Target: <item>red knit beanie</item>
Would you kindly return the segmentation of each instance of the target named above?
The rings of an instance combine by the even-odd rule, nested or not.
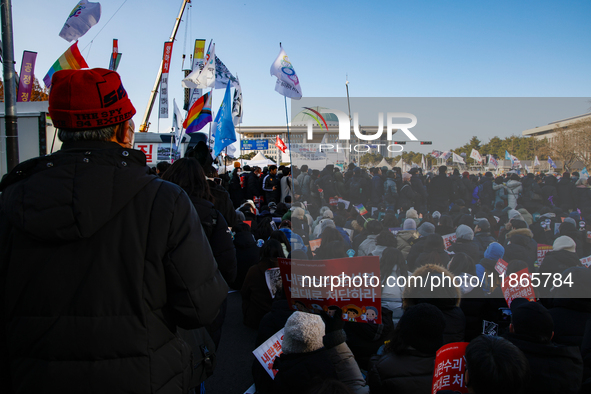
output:
[[[62,70],[54,73],[49,97],[49,113],[56,128],[63,129],[81,129],[79,130],[107,127],[122,123],[132,118],[136,111],[128,97],[118,73],[105,69],[98,68],[87,70]]]

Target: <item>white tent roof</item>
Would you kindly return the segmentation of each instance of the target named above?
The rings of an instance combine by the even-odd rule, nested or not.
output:
[[[260,152],[259,152],[249,161],[256,161],[265,160],[269,160]]]
[[[392,169],[392,165],[391,167],[384,158],[383,158],[381,162],[376,166],[381,168],[381,167],[385,166],[390,170]]]

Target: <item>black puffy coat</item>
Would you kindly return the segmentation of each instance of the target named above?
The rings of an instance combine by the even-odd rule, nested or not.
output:
[[[570,177],[565,177],[563,176],[558,182],[556,187],[558,195],[560,208],[564,211],[570,210],[575,208],[575,185],[570,179]]]
[[[440,174],[435,176],[428,185],[427,190],[429,197],[429,199],[432,210],[441,210],[446,211],[448,208],[451,200],[453,196],[452,179],[448,177],[444,174]]]
[[[471,257],[476,264],[480,259],[479,247],[477,243],[472,240],[461,239],[457,239],[457,241],[452,243],[448,249],[449,252],[460,253],[464,253]]]
[[[231,284],[232,289],[240,290],[242,286],[247,273],[251,266],[256,265],[260,259],[260,249],[257,245],[257,243],[252,233],[247,231],[243,231],[236,233],[233,241],[236,253],[237,265],[237,272],[236,279]]]
[[[532,342],[522,335],[512,334],[508,334],[506,338],[521,350],[528,360],[530,368],[529,380],[525,386],[524,394],[552,394],[556,393],[567,394],[574,394],[578,393],[582,382],[583,374],[583,364],[580,352],[578,348],[573,346],[560,346],[553,343],[540,343]]]
[[[435,356],[422,353],[413,349],[409,349],[402,355],[398,355],[394,353],[388,353],[381,356],[373,356],[370,362],[370,366],[367,379],[371,393],[384,394],[389,393],[412,394],[426,394],[431,393],[435,360]]]
[[[230,283],[235,280],[237,273],[237,258],[232,236],[227,223],[222,214],[217,210],[211,202],[191,195],[190,198],[197,212],[204,231],[209,241],[210,246],[219,269],[226,282]]]
[[[228,192],[224,188],[211,180],[207,180],[208,184],[210,188],[211,193],[214,198],[214,205],[217,210],[221,212],[229,227],[233,227],[237,222],[237,217],[232,201]]]
[[[418,199],[419,197],[417,193],[413,189],[413,188],[409,182],[403,182],[401,187],[398,191],[399,196],[398,203],[398,207],[407,209],[413,206],[418,203]]]
[[[283,353],[280,357],[276,358],[274,364],[274,368],[278,370],[274,382],[275,393],[280,394],[298,394],[305,393],[319,381],[327,379],[338,379],[337,371],[335,366],[331,360],[329,352],[325,347],[309,353],[287,354]]]
[[[54,154],[21,163],[0,185],[2,192],[0,210],[0,338],[0,377],[3,392],[104,392],[185,393],[191,373],[191,356],[189,346],[176,334],[176,326],[191,329],[211,323],[227,293],[227,286],[218,270],[197,215],[187,195],[177,186],[149,174],[144,153],[124,148],[113,142],[82,141],[63,144],[62,149]]]
[[[482,231],[475,234],[473,241],[478,245],[479,251],[479,259],[475,260],[475,264],[484,257],[484,253],[490,244],[498,241],[488,232]]]
[[[246,192],[245,197],[248,199],[254,199],[254,197],[259,197],[263,195],[261,187],[261,181],[259,177],[252,171],[246,178]]]

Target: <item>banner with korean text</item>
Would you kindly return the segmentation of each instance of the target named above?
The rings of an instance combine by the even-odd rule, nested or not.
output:
[[[168,100],[168,80],[169,72],[172,50],[173,42],[165,42],[164,46],[163,59],[163,64],[161,81],[160,88],[160,105],[159,118],[168,118],[169,109]]]
[[[351,322],[362,322],[380,324],[382,319],[381,312],[381,297],[380,264],[379,257],[375,256],[358,257],[323,260],[301,260],[279,259],[279,264],[283,286],[289,303],[294,310],[312,313],[319,313],[326,310],[329,314],[338,307],[343,311],[342,319]]]
[[[24,51],[21,65],[19,85],[18,88],[17,102],[27,102],[31,101],[31,95],[34,83],[34,70],[37,53],[38,52]]]

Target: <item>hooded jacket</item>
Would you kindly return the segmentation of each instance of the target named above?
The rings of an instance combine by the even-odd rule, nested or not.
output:
[[[418,236],[417,230],[403,230],[399,231],[396,235],[397,244],[397,248],[401,251],[405,259],[407,257],[411,249],[412,243]]]
[[[522,191],[522,184],[520,181],[514,180],[509,180],[507,183],[508,205],[509,206],[514,209],[517,205],[517,200],[519,196]]]
[[[372,394],[377,393],[403,393],[407,394],[414,393],[430,393],[432,386],[435,356],[423,353],[411,348],[403,355],[398,355],[394,353],[390,353],[380,356],[373,356],[370,362],[371,366],[367,378],[370,388]]]
[[[177,326],[192,329],[212,323],[227,292],[227,286],[220,274],[192,203],[181,188],[150,174],[144,154],[136,150],[126,149],[113,142],[82,141],[66,143],[57,153],[20,163],[0,184],[0,279],[3,291],[0,295],[0,377],[3,392],[106,392],[177,393],[186,392],[191,373],[191,356],[189,347],[176,333]]]
[[[553,343],[539,343],[529,340],[527,336],[515,334],[508,334],[506,338],[523,352],[529,363],[530,367],[530,374],[528,382],[524,391],[525,394],[550,394],[555,393],[574,394],[578,393],[581,385],[583,374],[583,363],[579,349],[575,346],[560,346]]]

